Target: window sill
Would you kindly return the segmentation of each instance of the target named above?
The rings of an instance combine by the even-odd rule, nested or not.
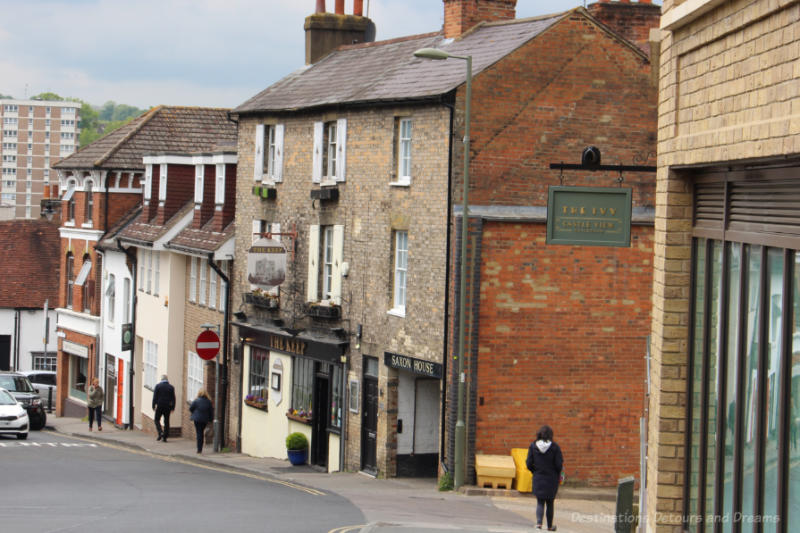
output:
[[[93,224],[82,224],[81,227],[82,228],[90,229],[93,228]]]
[[[405,312],[405,308],[394,308],[387,311],[387,314],[398,317],[405,318],[406,314]]]
[[[410,179],[408,180],[401,180],[389,183],[389,186],[394,187],[410,187],[411,183]]]
[[[333,187],[337,186],[338,182],[334,179],[330,178],[324,178],[320,183],[320,187]]]

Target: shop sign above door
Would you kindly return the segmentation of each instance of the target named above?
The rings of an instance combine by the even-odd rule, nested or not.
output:
[[[261,238],[254,243],[249,250],[247,264],[248,282],[264,290],[269,290],[281,284],[285,279],[287,260],[287,250],[281,242],[273,239]]]
[[[398,354],[389,352],[384,352],[384,362],[387,366],[398,369],[403,370],[419,375],[440,379],[442,375],[443,368],[441,364]]]
[[[632,203],[632,193],[630,188],[607,188],[551,186],[548,192],[547,231],[546,244],[626,247],[630,246],[630,234]]]

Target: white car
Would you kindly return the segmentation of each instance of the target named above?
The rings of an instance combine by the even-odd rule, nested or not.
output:
[[[28,415],[26,410],[6,389],[0,388],[0,435],[5,434],[15,434],[18,439],[23,440],[28,438],[29,422]]]

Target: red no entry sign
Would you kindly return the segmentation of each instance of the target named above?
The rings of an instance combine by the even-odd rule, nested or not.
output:
[[[199,334],[196,343],[196,349],[198,356],[205,360],[211,360],[218,354],[220,347],[220,340],[217,334],[211,330],[205,330]]]

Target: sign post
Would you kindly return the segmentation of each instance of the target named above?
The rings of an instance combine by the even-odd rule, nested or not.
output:
[[[215,370],[214,419],[213,421],[214,441],[213,445],[215,454],[220,451],[219,414],[219,360],[217,356],[220,348],[220,340],[218,335],[212,328],[219,331],[219,325],[209,324],[204,324],[200,326],[206,329],[199,334],[196,343],[196,352],[202,359],[207,360],[215,359],[216,363]]]

